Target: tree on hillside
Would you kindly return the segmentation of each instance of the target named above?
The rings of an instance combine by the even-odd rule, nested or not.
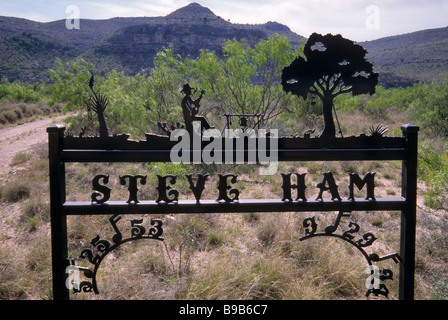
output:
[[[324,122],[324,128],[320,137],[327,139],[335,138],[335,127],[332,114],[333,104],[335,97],[341,94],[350,92],[354,95],[375,93],[375,87],[378,81],[378,74],[373,72],[373,65],[364,58],[367,52],[362,46],[356,44],[352,41],[344,38],[340,35],[324,35],[313,33],[305,45],[303,52],[305,57],[299,56],[288,66],[282,70],[282,85],[284,91],[289,92],[306,99],[308,94],[314,95],[321,98]]]

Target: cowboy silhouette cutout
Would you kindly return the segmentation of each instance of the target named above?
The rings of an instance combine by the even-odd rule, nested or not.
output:
[[[191,134],[193,133],[193,121],[200,121],[201,125],[201,130],[206,130],[211,128],[209,124],[206,119],[202,116],[197,116],[200,106],[200,102],[205,92],[204,90],[201,90],[200,96],[195,99],[193,94],[196,93],[197,89],[191,88],[189,84],[185,84],[180,92],[185,94],[185,97],[183,98],[181,103],[185,125],[186,130]]]

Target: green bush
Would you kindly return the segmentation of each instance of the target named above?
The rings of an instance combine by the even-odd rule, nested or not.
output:
[[[422,85],[421,93],[417,99],[412,104],[412,117],[415,122],[421,126],[424,131],[430,134],[438,136],[446,136],[448,133],[448,78],[442,83],[437,83],[430,85]]]
[[[16,81],[12,83],[5,79],[0,80],[0,101],[13,102],[18,102],[22,101],[27,103],[36,102],[40,100],[43,96],[42,87],[38,84],[34,85]]]
[[[93,65],[81,59],[64,64],[60,59],[55,59],[55,68],[49,70],[50,80],[50,84],[47,89],[53,103],[58,102],[66,102],[66,108],[68,111],[77,110],[79,106],[84,106],[88,98],[88,81],[90,77],[89,70],[93,69]]]

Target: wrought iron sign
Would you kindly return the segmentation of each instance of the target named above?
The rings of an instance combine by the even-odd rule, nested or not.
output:
[[[117,223],[122,217],[116,213],[108,220],[116,233],[112,237],[112,244],[109,240],[103,239],[98,235],[91,240],[90,243],[93,249],[89,248],[84,249],[80,254],[80,258],[88,260],[93,266],[93,270],[85,267],[77,267],[81,271],[82,271],[85,277],[92,280],[81,281],[70,283],[74,293],[81,292],[89,292],[94,291],[97,295],[99,292],[97,282],[97,273],[101,263],[107,254],[127,242],[140,239],[150,239],[162,241],[165,239],[161,237],[163,233],[162,221],[158,219],[150,219],[150,226],[147,231],[143,224],[143,219],[134,219],[130,220],[131,230],[131,236],[127,238],[123,238],[123,235],[120,229],[118,228]],[[70,260],[71,266],[74,265],[74,259]]]
[[[377,253],[367,253],[365,248],[371,246],[377,238],[370,232],[365,233],[357,238],[360,227],[357,223],[350,221],[346,230],[341,234],[335,233],[341,221],[342,217],[350,217],[350,213],[339,211],[334,223],[325,227],[323,232],[316,232],[318,225],[315,220],[315,217],[310,217],[303,220],[303,227],[306,234],[298,240],[302,241],[316,237],[335,237],[343,240],[349,243],[359,250],[365,258],[368,264],[368,271],[374,273],[375,271],[378,275],[376,280],[377,284],[370,283],[366,295],[367,296],[373,293],[376,296],[381,295],[388,296],[389,291],[383,281],[392,279],[394,273],[389,269],[380,269],[373,263],[388,259],[392,259],[395,263],[399,263],[401,259],[398,253],[394,253],[384,256],[379,257]],[[368,281],[374,282],[376,278],[370,278],[369,276]]]
[[[108,103],[106,97],[95,92],[93,74],[88,84],[94,95],[87,106],[99,115],[100,135],[95,137],[66,135],[64,126],[55,125],[47,128],[49,141],[53,285],[54,299],[69,299],[69,288],[75,292],[98,292],[97,273],[106,255],[126,242],[143,239],[163,241],[163,222],[158,219],[130,219],[128,226],[132,228],[127,234],[117,225],[124,215],[133,214],[259,212],[338,212],[331,225],[321,225],[313,215],[303,220],[303,236],[297,240],[306,241],[318,237],[334,237],[349,243],[362,253],[371,272],[377,276],[365,294],[389,296],[386,281],[392,279],[394,273],[389,269],[380,267],[375,264],[388,259],[399,264],[399,299],[414,299],[414,285],[417,160],[418,127],[410,124],[402,125],[403,137],[385,137],[387,128],[381,125],[371,128],[371,134],[338,138],[332,118],[332,99],[337,95],[351,90],[353,94],[373,93],[377,77],[367,62],[355,67],[365,55],[365,50],[340,36],[324,36],[313,34],[303,49],[308,60],[299,57],[283,70],[282,85],[286,91],[305,97],[309,94],[322,99],[325,127],[320,136],[312,137],[309,131],[301,137],[279,137],[273,132],[259,128],[261,115],[226,115],[228,130],[232,118],[237,116],[241,128],[248,128],[248,116],[256,120],[251,133],[243,136],[229,135],[222,137],[206,138],[203,133],[210,128],[206,119],[198,115],[201,100],[205,93],[201,91],[199,98],[192,97],[196,91],[187,84],[181,89],[185,96],[181,103],[184,111],[184,124],[158,123],[164,135],[146,133],[146,140],[132,142],[127,135],[109,136],[104,111]],[[139,189],[148,182],[146,174],[111,176],[99,174],[92,178],[92,192],[89,196],[91,201],[67,201],[65,163],[105,162],[176,162],[205,163],[209,160],[221,163],[256,163],[265,165],[280,161],[321,161],[402,160],[402,193],[400,197],[382,199],[375,194],[375,172],[368,172],[363,177],[354,172],[349,173],[348,198],[341,198],[337,182],[331,172],[325,172],[316,187],[318,195],[314,200],[308,194],[305,172],[276,173],[282,184],[282,195],[275,199],[245,199],[237,187],[238,175],[224,172],[218,174],[215,199],[202,199],[202,193],[209,183],[210,174],[157,175],[157,196],[153,200],[141,199]],[[381,256],[370,250],[378,237],[370,232],[360,233],[360,225],[349,219],[354,211],[381,211],[401,210],[400,251]],[[98,235],[90,241],[90,247],[83,250],[78,257],[91,264],[92,268],[76,266],[75,259],[68,257],[66,216],[71,215],[110,215],[109,221],[115,233],[109,240]],[[129,190],[126,199],[112,199],[113,190],[108,185],[113,178]],[[175,187],[179,179],[186,179],[195,200],[186,200]],[[85,280],[71,283],[67,279],[67,270],[81,270]],[[355,197],[355,189],[364,190],[365,197]],[[195,121],[201,130],[195,130]],[[310,73],[316,74],[311,82]],[[325,68],[335,73],[329,75]]]
[[[280,173],[283,183],[281,187],[283,192],[282,202],[292,202],[301,203],[306,206],[309,202],[306,195],[306,173]],[[353,202],[361,200],[354,196],[355,185],[360,190],[365,188],[366,196],[363,200],[374,201],[376,200],[374,192],[374,178],[376,173],[369,172],[362,178],[356,173],[349,172],[349,187],[348,185],[349,194],[346,200]],[[220,202],[229,203],[238,201],[240,192],[234,185],[237,183],[238,175],[232,174],[217,174],[218,178],[218,183],[216,187],[218,195],[216,201]],[[162,176],[157,174],[158,184],[156,188],[158,192],[156,203],[178,203],[179,199],[179,192],[175,188],[176,181],[181,177],[169,174]],[[92,190],[94,191],[91,195],[92,204],[102,204],[108,202],[110,198],[112,189],[107,186],[111,178],[107,175],[99,174],[92,179]],[[339,194],[338,187],[332,172],[324,172],[321,182],[316,185],[316,189],[320,190],[315,200],[316,202],[323,201],[324,192],[328,192],[331,196],[331,200],[343,201]],[[137,175],[127,175],[119,176],[118,179],[121,185],[126,185],[126,180],[128,183],[128,198],[126,203],[132,203],[137,204],[141,202],[138,199],[138,185],[146,185],[147,176],[139,174]],[[189,187],[195,198],[198,204],[211,202],[207,200],[201,202],[202,193],[210,174],[203,174],[198,173],[185,175],[184,179],[188,181]],[[296,176],[296,184],[292,183],[292,176]],[[293,195],[294,191],[296,195],[294,199]]]

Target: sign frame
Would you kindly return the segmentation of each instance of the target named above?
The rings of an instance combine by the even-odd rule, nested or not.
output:
[[[170,162],[170,152],[173,145],[161,143],[151,143],[151,148],[146,144],[133,141],[111,142],[106,137],[94,143],[87,138],[75,138],[64,135],[65,127],[61,125],[53,125],[47,128],[48,136],[51,226],[53,299],[66,300],[70,299],[69,289],[66,284],[67,277],[66,270],[71,264],[68,256],[67,223],[67,215],[84,215],[107,214],[115,215],[128,214],[169,213],[214,213],[245,212],[277,212],[334,211],[346,212],[355,211],[378,211],[401,210],[399,286],[399,300],[414,300],[414,291],[417,183],[417,168],[418,126],[410,124],[401,125],[403,137],[380,137],[368,143],[351,144],[346,137],[338,140],[347,144],[321,145],[314,145],[310,139],[294,140],[279,136],[277,148],[268,151],[278,153],[278,161],[321,161],[398,160],[402,161],[402,177],[401,198],[356,199],[335,201],[308,200],[304,201],[285,201],[281,199],[266,199],[227,201],[221,202],[213,200],[180,200],[175,203],[160,203],[153,201],[141,201],[131,204],[124,201],[112,201],[103,203],[85,202],[66,202],[66,163],[109,162]],[[192,156],[203,149],[203,144],[200,148],[191,150]],[[147,134],[147,140],[161,138]],[[232,151],[248,153],[248,149]]]

